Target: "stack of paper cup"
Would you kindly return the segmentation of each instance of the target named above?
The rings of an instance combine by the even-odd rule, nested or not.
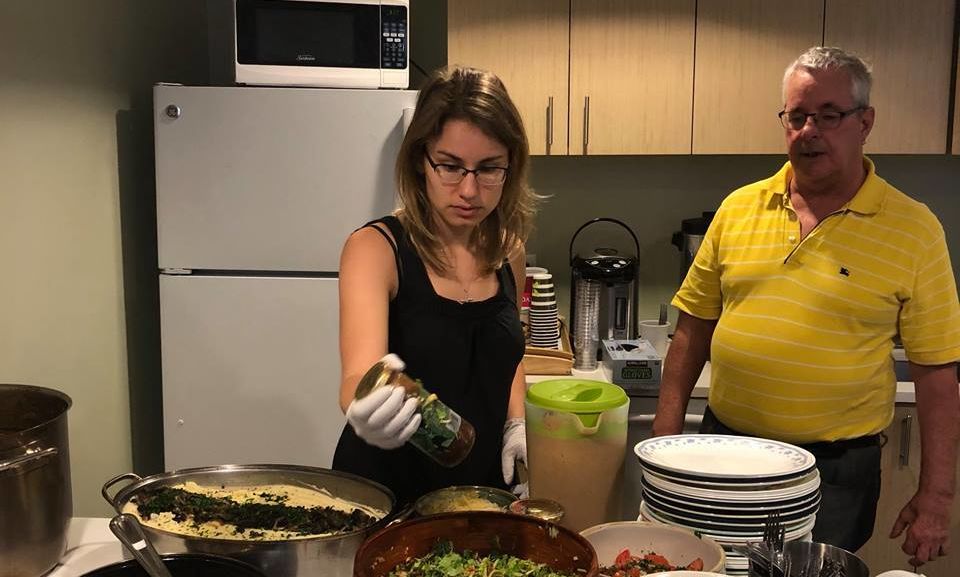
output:
[[[559,335],[558,320],[558,310],[552,277],[551,273],[536,273],[533,278],[533,288],[529,313],[530,343],[533,347],[546,348],[558,348]]]
[[[535,274],[544,273],[549,272],[546,268],[531,266],[526,267],[525,284],[521,301],[520,316],[522,326],[524,333],[525,345],[530,345],[530,337],[529,314],[532,297],[533,287],[533,278]]]

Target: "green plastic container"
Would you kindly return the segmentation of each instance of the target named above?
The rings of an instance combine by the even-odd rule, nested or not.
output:
[[[562,524],[576,531],[601,523],[617,520],[621,497],[626,453],[629,400],[623,389],[615,384],[584,379],[552,379],[533,384],[528,388],[525,405],[530,492],[531,497],[551,499],[560,503],[566,512]]]

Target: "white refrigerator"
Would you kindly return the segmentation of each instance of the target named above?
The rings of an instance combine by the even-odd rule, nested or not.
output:
[[[395,205],[393,166],[405,128],[415,105],[416,91],[184,86],[159,84],[154,90],[154,105],[165,469],[245,463],[285,463],[329,467],[344,420],[337,401],[340,371],[338,343],[338,261],[343,242],[353,229],[392,210]]]

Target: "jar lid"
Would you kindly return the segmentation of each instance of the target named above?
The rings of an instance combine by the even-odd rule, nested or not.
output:
[[[385,384],[389,381],[392,371],[388,369],[383,361],[378,361],[368,370],[360,380],[355,390],[354,397],[360,399],[368,395],[369,393]]]
[[[630,401],[622,388],[614,384],[601,381],[581,379],[549,379],[530,385],[526,396],[528,401],[533,404],[544,408],[564,411],[579,414],[587,414],[598,413],[611,409],[620,407]]]
[[[395,354],[387,354],[371,367],[363,376],[360,380],[355,390],[354,398],[359,399],[365,397],[374,390],[390,382],[393,376],[398,372],[404,370],[405,365],[401,359]]]

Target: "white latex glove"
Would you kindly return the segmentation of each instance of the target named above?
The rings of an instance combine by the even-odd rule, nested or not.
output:
[[[405,400],[405,391],[401,386],[391,385],[378,388],[362,399],[353,399],[346,412],[346,418],[358,436],[371,445],[384,449],[394,449],[403,445],[419,427],[422,417],[417,411],[418,401],[415,396]]]
[[[515,461],[520,460],[526,465],[527,461],[527,450],[526,443],[525,422],[524,418],[515,418],[507,421],[504,426],[502,457],[502,472],[505,483],[510,484],[514,481]],[[510,489],[521,498],[528,498],[528,483],[519,483]]]

